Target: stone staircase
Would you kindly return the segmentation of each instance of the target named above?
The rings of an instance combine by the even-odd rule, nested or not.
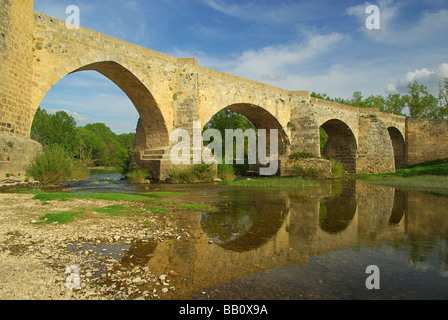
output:
[[[166,152],[166,150],[164,149],[153,149],[149,150],[146,150],[142,155],[141,160],[146,161],[161,161],[163,158]]]

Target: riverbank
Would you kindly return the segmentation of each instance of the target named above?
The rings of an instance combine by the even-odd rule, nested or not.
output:
[[[402,169],[398,169],[395,173],[358,175],[352,176],[355,178],[387,186],[416,191],[428,192],[445,196],[448,196],[448,159],[441,159],[407,167]]]
[[[0,261],[0,300],[61,300],[72,299],[77,300],[96,299],[164,299],[176,288],[170,283],[170,278],[176,275],[175,271],[167,270],[166,274],[155,274],[145,266],[141,266],[136,262],[139,258],[148,259],[146,251],[146,257],[139,257],[138,250],[131,249],[140,244],[156,243],[177,240],[188,236],[188,232],[177,229],[175,219],[168,219],[166,215],[156,210],[147,210],[149,204],[138,201],[110,201],[98,199],[69,199],[65,201],[33,199],[35,194],[0,193]],[[85,212],[72,223],[61,223],[42,220],[46,215],[81,210]],[[134,209],[124,214],[116,215],[107,213],[112,206],[120,206]]]

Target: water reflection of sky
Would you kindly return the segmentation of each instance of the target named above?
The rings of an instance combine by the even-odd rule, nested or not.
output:
[[[223,247],[231,250],[237,242],[239,249],[243,248],[245,240],[250,238],[251,244],[245,250],[253,250],[256,242],[253,238],[257,236],[265,241],[259,241],[259,247],[263,246],[267,240],[276,241],[275,237],[283,228],[288,231],[289,247],[299,251],[299,246],[314,246],[315,255],[326,254],[326,250],[335,251],[363,246],[370,247],[387,244],[381,251],[387,257],[397,257],[414,269],[422,272],[437,271],[440,277],[448,277],[448,262],[447,239],[440,237],[440,225],[445,226],[444,230],[448,232],[448,219],[443,213],[444,207],[438,207],[438,214],[433,207],[431,221],[422,222],[426,218],[416,210],[412,210],[408,205],[408,194],[404,191],[378,187],[374,191],[370,190],[365,194],[360,193],[353,182],[348,184],[332,186],[329,192],[318,197],[314,195],[286,192],[269,192],[265,191],[256,193],[252,190],[237,190],[225,193],[223,199],[217,203],[217,212],[203,213],[201,219],[201,227],[213,241]],[[434,224],[438,225],[436,233],[432,234],[429,228]],[[266,224],[274,228],[255,228]],[[448,205],[448,199],[438,200]],[[420,227],[423,231],[424,235],[419,234]],[[285,219],[285,207],[288,217]],[[414,222],[412,217],[417,215]],[[440,223],[434,223],[435,219]]]
[[[286,297],[294,299],[318,297],[332,299],[384,298],[388,299],[415,298],[448,299],[448,218],[446,214],[448,199],[420,193],[403,191],[351,181],[347,183],[330,183],[317,190],[286,191],[222,187],[218,185],[199,186],[158,184],[149,187],[188,194],[189,201],[198,197],[213,201],[216,211],[199,213],[198,230],[204,231],[197,235],[198,242],[173,242],[168,253],[160,246],[150,247],[155,257],[145,262],[153,267],[176,270],[182,274],[182,265],[188,266],[195,265],[194,274],[182,276],[195,279],[195,283],[203,288],[218,286],[220,292],[230,294],[214,298],[239,298],[258,299]],[[95,173],[90,180],[71,187],[78,192],[109,192],[141,192],[141,188],[115,178],[109,173]],[[380,293],[366,292],[364,282],[366,278],[365,269],[369,265],[379,265],[381,272],[382,289]],[[170,257],[166,261],[178,261],[177,265],[150,265],[159,255]],[[210,276],[206,279],[195,274],[219,274],[219,281]],[[241,290],[253,287],[250,297]],[[93,184],[96,182],[108,181],[105,185]],[[215,245],[209,245],[210,238]],[[225,261],[232,261],[231,266]]]

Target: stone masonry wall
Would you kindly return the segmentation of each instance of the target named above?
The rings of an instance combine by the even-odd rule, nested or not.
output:
[[[2,0],[0,3],[0,134],[4,134],[21,137],[27,137],[29,133],[28,123],[33,118],[25,111],[31,105],[32,63],[32,35],[34,26],[33,23],[33,0]]]
[[[0,134],[0,180],[6,179],[7,175],[16,176],[24,176],[26,168],[30,162],[42,149],[40,144],[30,139]]]
[[[407,119],[406,124],[407,128],[406,132],[407,152],[406,156],[407,160],[407,165],[411,165],[438,159],[444,159],[448,158],[448,121],[444,120]]]
[[[395,172],[395,161],[392,141],[386,126],[379,118],[379,112],[375,109],[360,109],[358,142],[357,165],[356,173],[361,174],[381,173],[390,172]]]

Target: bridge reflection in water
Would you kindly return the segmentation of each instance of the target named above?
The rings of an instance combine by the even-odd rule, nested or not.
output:
[[[438,252],[439,259],[438,264],[439,272],[446,274],[447,263],[446,238],[448,227],[448,220],[445,216],[448,199],[418,192],[406,192],[392,188],[369,184],[352,180],[343,182],[330,182],[320,189],[301,191],[265,191],[249,189],[228,189],[220,193],[216,212],[192,214],[182,225],[191,227],[188,231],[191,236],[188,240],[161,243],[150,248],[151,254],[144,262],[159,274],[174,269],[179,275],[176,288],[179,298],[190,298],[191,293],[240,279],[266,270],[270,270],[288,265],[306,266],[311,258],[339,251],[364,247],[375,247],[388,244],[397,246],[411,239],[419,239],[426,237],[432,239],[439,237],[445,240],[445,252]],[[417,267],[422,254],[419,242],[411,243],[409,255],[405,260]],[[359,287],[364,289],[365,276],[359,280]],[[376,264],[374,260],[369,264]]]

